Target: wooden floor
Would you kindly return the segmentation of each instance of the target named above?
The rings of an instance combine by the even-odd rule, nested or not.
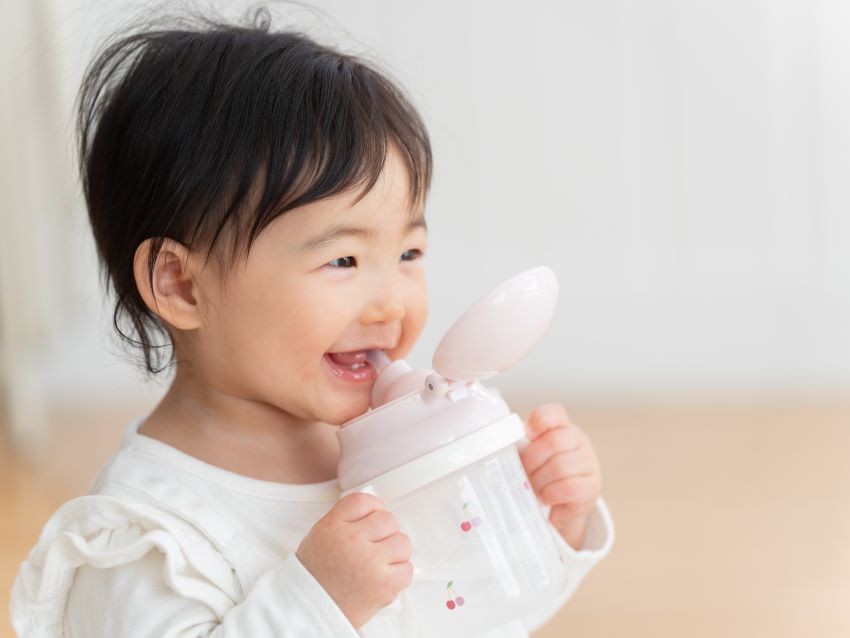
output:
[[[850,402],[844,404],[726,405],[567,405],[572,418],[592,437],[602,462],[605,495],[618,529],[613,552],[590,575],[574,597],[537,637],[698,638],[706,637],[843,638],[850,636]],[[99,468],[120,439],[122,424],[134,414],[125,408],[64,415],[38,465],[32,465],[1,451],[0,494],[3,524],[0,539],[0,594],[7,602],[12,580],[47,517],[63,501],[86,491]],[[11,637],[5,602],[0,620],[0,638]]]

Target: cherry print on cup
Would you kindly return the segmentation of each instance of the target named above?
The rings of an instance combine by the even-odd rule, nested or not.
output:
[[[469,532],[473,527],[477,527],[481,525],[481,519],[477,516],[472,516],[470,519],[466,520],[461,523],[460,527],[463,532]],[[471,503],[466,501],[463,505],[464,517],[466,519],[470,512],[469,507]]]
[[[453,581],[448,581],[447,588],[448,600],[446,601],[446,605],[449,610],[453,610],[457,606],[463,606],[465,602],[464,597],[457,595],[453,587]]]

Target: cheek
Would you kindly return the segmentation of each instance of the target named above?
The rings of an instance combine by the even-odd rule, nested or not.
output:
[[[282,327],[280,339],[281,345],[300,358],[315,358],[325,352],[337,340],[341,330],[341,320],[345,317],[333,301],[333,297],[304,294],[292,296],[292,302],[283,304],[280,313]]]
[[[233,364],[246,358],[266,375],[284,373],[290,378],[294,376],[310,375],[320,356],[337,337],[338,329],[336,322],[340,314],[326,296],[313,289],[290,285],[277,287],[265,286],[229,300],[225,312],[229,320],[224,333],[219,336],[230,340],[229,355]]]

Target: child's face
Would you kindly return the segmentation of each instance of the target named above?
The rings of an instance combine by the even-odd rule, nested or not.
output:
[[[254,401],[265,403],[303,419],[339,424],[366,411],[372,384],[346,381],[333,372],[325,353],[381,348],[393,359],[405,357],[420,334],[427,317],[426,287],[421,255],[426,250],[426,234],[420,211],[411,211],[407,200],[409,192],[407,170],[392,150],[377,185],[356,204],[354,192],[307,205],[279,216],[256,239],[245,262],[237,266],[224,288],[219,286],[214,266],[202,272],[202,287],[211,306],[206,309],[204,323],[191,342],[193,368],[217,389]],[[370,231],[370,236],[341,235],[307,249],[304,245],[337,226],[356,227]]]

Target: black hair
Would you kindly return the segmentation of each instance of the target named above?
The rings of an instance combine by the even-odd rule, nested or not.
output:
[[[112,325],[123,341],[140,350],[146,371],[154,376],[174,361],[174,341],[163,321],[146,306],[134,282],[133,261],[138,245],[153,237],[147,272],[152,283],[155,262],[166,237],[195,250],[205,250],[207,261],[217,246],[229,248],[221,263],[230,264],[242,253],[246,257],[255,238],[273,219],[291,209],[351,190],[369,191],[380,176],[390,144],[397,148],[410,176],[410,205],[423,205],[432,175],[432,156],[427,130],[413,106],[388,75],[360,58],[333,50],[296,31],[272,31],[269,12],[261,8],[240,25],[200,17],[173,27],[147,27],[118,34],[105,44],[85,71],[77,102],[78,153],[83,189],[105,286],[116,294]],[[165,344],[153,343],[156,335],[164,336]],[[171,348],[167,361],[163,349]]]

